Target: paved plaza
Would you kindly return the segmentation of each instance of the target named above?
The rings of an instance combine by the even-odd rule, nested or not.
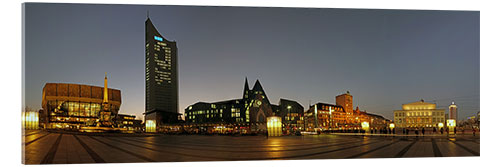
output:
[[[388,158],[411,157],[443,157],[466,156],[480,156],[480,136],[460,135],[449,137],[445,135],[414,136],[390,135],[323,134],[317,135],[272,137],[258,136],[229,136],[175,135],[89,135],[40,131],[27,131],[23,137],[24,141],[22,144],[25,150],[24,160],[26,164],[58,164],[81,163],[116,163],[139,162],[171,162],[194,161],[221,161],[244,160],[274,160],[297,159],[331,159],[354,158]]]

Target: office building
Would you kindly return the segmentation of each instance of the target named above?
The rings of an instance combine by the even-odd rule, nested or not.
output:
[[[178,71],[177,48],[176,42],[167,40],[166,38],[159,33],[148,16],[147,20],[145,22],[145,87],[146,92],[145,103],[145,119],[154,122],[156,127],[163,127],[161,126],[179,122],[178,103],[179,94],[178,91]]]

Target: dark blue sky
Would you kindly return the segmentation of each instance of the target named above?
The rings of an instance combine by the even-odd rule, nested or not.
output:
[[[47,4],[32,4],[25,4],[25,59],[26,105],[35,108],[41,108],[42,87],[48,82],[80,83],[103,86],[104,72],[108,72],[109,87],[122,90],[122,104],[120,113],[135,114],[141,118],[144,111],[144,65],[145,61],[144,44],[146,14],[149,9],[151,19],[160,33],[168,39],[178,41],[180,113],[189,105],[199,101],[211,102],[230,99],[241,98],[245,76],[249,79],[250,86],[259,79],[272,103],[278,104],[279,98],[297,100],[306,108],[309,103],[323,102],[334,103],[335,96],[350,91],[354,98],[354,105],[371,113],[380,114],[392,120],[392,110],[401,109],[401,104],[423,99],[430,102],[436,102],[440,108],[447,108],[453,99],[459,105],[459,118],[463,119],[479,111],[480,80],[479,75],[479,11],[360,10],[352,9],[259,8],[115,5]]]

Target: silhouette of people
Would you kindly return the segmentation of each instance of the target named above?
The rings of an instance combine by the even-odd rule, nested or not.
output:
[[[435,127],[433,127],[433,133],[434,135],[437,131]]]
[[[440,129],[441,134],[443,134],[443,128]]]
[[[422,128],[422,135],[425,135],[425,128]]]

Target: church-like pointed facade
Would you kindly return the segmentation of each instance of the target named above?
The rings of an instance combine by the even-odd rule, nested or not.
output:
[[[246,77],[243,89],[243,97],[239,99],[209,103],[203,102],[199,102],[189,106],[185,110],[185,117],[186,123],[192,127],[197,127],[206,130],[211,129],[210,125],[216,124],[219,125],[223,125],[224,129],[229,129],[242,133],[257,133],[267,131],[266,124],[267,120],[266,117],[280,115],[279,110],[280,106],[271,104],[259,80],[256,81],[251,90]],[[295,108],[299,109],[304,107],[295,102]]]

